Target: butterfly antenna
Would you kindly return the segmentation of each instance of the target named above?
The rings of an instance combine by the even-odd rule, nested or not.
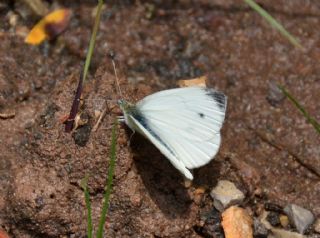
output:
[[[110,53],[109,51],[109,56],[112,62],[113,67],[115,76],[116,78],[117,90],[121,98],[123,98],[120,86],[118,77],[117,73],[116,66],[114,58],[115,58],[115,54],[112,50]]]

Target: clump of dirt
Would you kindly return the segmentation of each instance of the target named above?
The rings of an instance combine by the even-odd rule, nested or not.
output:
[[[319,36],[315,30],[319,25],[317,4],[297,1],[287,4],[285,0],[272,6],[272,1],[263,4],[306,46],[304,52],[294,48],[258,15],[241,2],[217,1],[202,1],[195,5],[188,1],[170,1],[163,5],[154,2],[142,3],[121,2],[105,9],[98,38],[91,74],[87,82],[81,112],[88,122],[69,134],[64,132],[63,118],[69,113],[92,25],[91,13],[95,5],[68,3],[74,14],[68,29],[60,38],[61,42],[51,43],[48,53],[41,47],[33,47],[25,45],[21,36],[15,33],[16,27],[11,26],[7,16],[16,6],[4,5],[1,18],[5,23],[0,33],[0,111],[15,111],[14,119],[1,120],[0,147],[2,154],[0,160],[0,224],[14,237],[86,237],[86,212],[83,192],[80,185],[82,179],[88,174],[94,224],[98,222],[108,167],[111,130],[115,118],[120,112],[115,102],[118,98],[112,66],[105,54],[111,49],[115,50],[120,73],[120,84],[125,98],[134,102],[153,92],[176,86],[176,80],[207,74],[210,86],[223,91],[228,97],[228,108],[226,121],[222,131],[223,140],[221,149],[217,157],[206,166],[194,171],[195,180],[191,186],[186,186],[183,178],[151,143],[137,135],[131,136],[131,132],[123,125],[118,126],[117,160],[112,197],[106,225],[106,237],[150,236],[165,237],[223,237],[219,217],[208,192],[221,178],[233,181],[247,196],[245,205],[254,212],[266,203],[272,203],[283,206],[289,203],[295,203],[311,210],[318,218],[320,214],[319,149],[319,136],[292,104],[281,96],[274,85],[283,83],[306,107],[307,111],[314,115],[320,110],[319,101]],[[109,109],[98,130],[91,131],[97,120],[95,111],[103,111],[107,103]],[[20,17],[17,25],[24,28],[32,25]],[[205,192],[198,194],[200,187]]]

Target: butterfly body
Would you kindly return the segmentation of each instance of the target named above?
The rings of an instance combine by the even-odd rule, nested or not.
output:
[[[119,100],[119,104],[124,114],[124,121],[133,131],[137,131],[152,142],[186,178],[192,180],[193,177],[189,169],[198,168],[208,163],[216,154],[219,148],[221,139],[220,132],[225,116],[227,97],[223,94],[213,89],[202,87],[188,87],[184,88],[171,89],[158,92],[144,98],[135,105],[129,103],[123,100]]]

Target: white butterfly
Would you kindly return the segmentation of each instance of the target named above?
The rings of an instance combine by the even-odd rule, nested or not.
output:
[[[220,131],[225,117],[227,98],[224,94],[213,89],[202,87],[186,87],[166,90],[155,93],[144,98],[135,105],[129,103],[123,100],[119,100],[119,105],[125,116],[119,118],[120,121],[124,121],[133,131],[137,131],[152,142],[186,178],[192,180],[193,176],[189,170],[200,167],[208,163],[217,154],[221,140]]]

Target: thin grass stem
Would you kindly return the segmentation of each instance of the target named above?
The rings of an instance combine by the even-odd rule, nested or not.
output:
[[[248,5],[258,13],[265,19],[270,23],[270,25],[277,29],[281,34],[285,37],[296,47],[300,49],[303,49],[303,47],[296,38],[292,35],[284,28],[282,24],[281,24],[274,18],[265,10],[261,7],[253,0],[244,0]]]
[[[113,178],[115,166],[116,158],[116,152],[117,132],[117,120],[115,120],[114,123],[112,131],[111,145],[110,150],[110,161],[108,174],[107,185],[105,189],[104,200],[102,208],[100,220],[96,238],[102,238],[103,236],[103,231],[106,220],[106,216],[109,208],[109,204],[110,197],[112,190]]]
[[[93,234],[92,216],[92,212],[91,207],[90,197],[87,185],[88,183],[89,176],[87,175],[82,179],[81,184],[82,189],[83,187],[85,198],[85,202],[87,210],[87,236],[88,238],[92,238]]]
[[[311,125],[315,128],[315,129],[320,135],[320,125],[304,108],[283,86],[278,85],[279,88],[282,92],[295,106],[295,107],[299,109],[300,111]]]

